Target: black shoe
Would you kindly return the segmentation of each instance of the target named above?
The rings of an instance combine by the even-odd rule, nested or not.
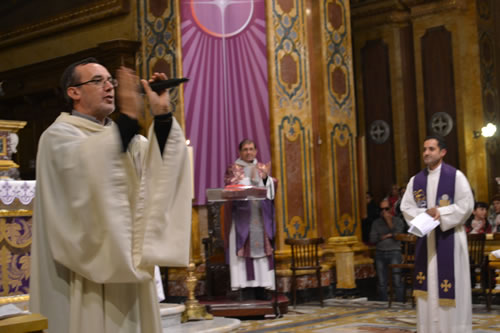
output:
[[[256,287],[256,299],[259,300],[265,300],[267,301],[272,299],[272,295],[266,289],[262,287],[258,287],[257,289]]]

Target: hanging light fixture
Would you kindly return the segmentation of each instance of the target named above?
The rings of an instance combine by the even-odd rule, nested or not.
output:
[[[478,138],[482,136],[486,138],[493,137],[491,136],[495,135],[497,128],[493,123],[488,123],[487,125],[481,128],[481,131],[473,131],[474,135],[474,138]]]

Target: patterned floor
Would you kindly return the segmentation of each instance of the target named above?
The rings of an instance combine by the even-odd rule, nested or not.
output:
[[[326,305],[322,308],[315,304],[298,305],[296,309],[290,307],[288,313],[281,318],[275,319],[249,320],[243,320],[237,332],[261,333],[266,332],[284,333],[301,332],[327,333],[334,332],[344,333],[365,332],[380,332],[391,333],[416,332],[416,325],[415,310],[409,305],[394,303],[392,308],[388,310],[386,302],[375,302],[364,299],[354,300],[332,299],[324,301]],[[487,312],[484,305],[473,305],[473,332],[477,333],[500,332],[500,306],[494,306],[491,312]]]

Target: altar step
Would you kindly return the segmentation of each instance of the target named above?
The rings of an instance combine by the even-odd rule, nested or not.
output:
[[[166,303],[160,303],[160,312],[162,321],[163,333],[221,333],[230,332],[236,329],[240,326],[240,320],[231,318],[216,317],[212,320],[192,321],[181,323],[181,317],[182,313],[185,309],[185,305]]]
[[[271,315],[276,315],[274,298],[268,301],[258,300],[248,300],[240,301],[223,297],[213,297],[209,299],[200,297],[199,301],[201,305],[206,305],[210,313],[215,316],[234,317],[242,318],[243,317],[251,317]],[[288,312],[289,299],[283,294],[279,294],[277,304],[279,309],[278,316],[285,314]]]

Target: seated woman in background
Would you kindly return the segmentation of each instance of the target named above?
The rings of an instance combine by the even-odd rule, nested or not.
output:
[[[488,219],[492,228],[492,232],[500,232],[500,193],[498,193],[493,197],[492,201],[492,205],[490,206],[490,210],[489,214]]]
[[[488,205],[484,202],[475,202],[474,209],[472,215],[466,223],[465,225],[467,233],[475,234],[486,233],[491,233],[492,229],[486,218],[487,214]]]

